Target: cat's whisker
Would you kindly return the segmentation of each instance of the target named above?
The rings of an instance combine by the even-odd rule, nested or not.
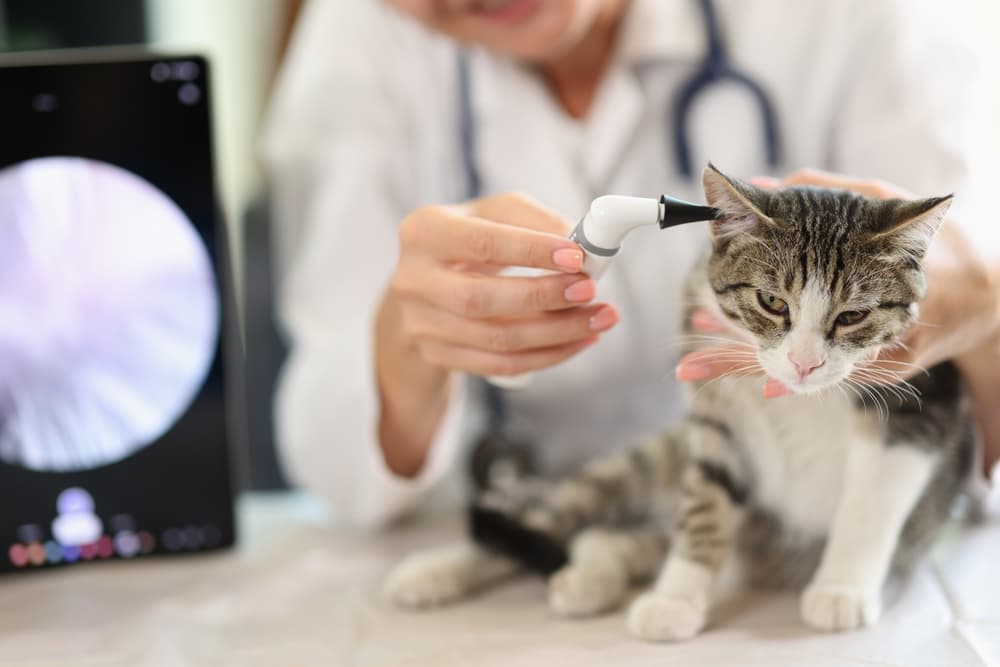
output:
[[[912,353],[912,348],[907,344],[901,340],[897,340],[886,346],[884,349],[891,351],[899,349],[903,350],[909,353]]]
[[[696,397],[704,390],[710,386],[720,383],[724,380],[739,377],[749,376],[758,373],[762,373],[763,369],[757,363],[753,363],[731,369],[720,375],[707,381],[695,391],[694,396]]]
[[[744,347],[752,349],[757,349],[755,344],[736,338],[722,336],[703,334],[688,334],[678,337],[678,343],[716,343],[728,346]]]
[[[891,392],[900,400],[900,406],[904,404],[907,397],[917,401],[918,405],[922,405],[922,398],[918,389],[910,383],[898,376],[890,373],[874,373],[869,370],[867,371],[862,371],[857,374],[860,379],[870,381],[875,384],[880,388]]]
[[[843,386],[846,390],[850,390],[858,399],[865,410],[867,410],[867,405],[864,396],[850,383],[848,382],[838,383],[837,387],[838,386]]]
[[[855,370],[855,377],[868,383],[873,384],[882,389],[890,392],[898,397],[902,396],[896,384],[901,380],[898,376],[887,373],[877,372],[872,369]]]
[[[875,360],[863,362],[864,367],[872,367],[879,368],[886,364],[890,364],[900,366],[906,369],[914,370],[926,376],[930,377],[930,371],[925,367],[915,363],[889,359],[877,359]]]
[[[898,371],[884,368],[874,364],[875,365],[859,367],[856,372],[879,378],[883,380],[887,383],[899,387],[904,387],[912,391],[917,391],[915,387]]]
[[[757,358],[756,350],[742,349],[731,346],[713,344],[708,346],[699,348],[691,352],[696,354],[701,358],[707,358],[711,356],[722,354],[729,354]]]
[[[879,420],[887,423],[889,410],[888,405],[880,395],[872,390],[871,387],[850,378],[845,378],[845,382],[855,387],[868,397],[870,397],[878,412]]]

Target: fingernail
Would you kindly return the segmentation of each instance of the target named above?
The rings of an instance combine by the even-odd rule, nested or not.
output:
[[[711,368],[707,365],[695,362],[684,362],[677,366],[675,372],[677,380],[687,382],[694,381],[698,381],[706,379],[711,375]]]
[[[773,379],[768,379],[763,388],[763,396],[768,399],[783,396],[792,392],[781,382]]]
[[[553,255],[553,261],[557,266],[570,271],[579,271],[583,265],[583,253],[579,250],[568,248],[565,248],[554,251]]]
[[[591,300],[595,295],[595,285],[592,279],[586,279],[577,282],[568,287],[564,292],[564,296],[567,301],[574,302],[585,302]]]
[[[618,314],[612,307],[604,307],[597,311],[589,320],[589,326],[592,331],[602,331],[608,329],[618,321]]]

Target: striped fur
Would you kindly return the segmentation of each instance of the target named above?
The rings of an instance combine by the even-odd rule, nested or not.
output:
[[[507,489],[488,491],[474,502],[470,531],[488,559],[503,555],[551,576],[548,601],[557,612],[572,616],[599,613],[623,603],[629,583],[656,577],[652,587],[629,607],[628,626],[635,635],[648,640],[679,640],[698,633],[708,621],[712,595],[727,569],[752,586],[802,588],[802,617],[810,626],[826,630],[851,629],[874,622],[880,611],[882,586],[890,571],[912,565],[927,550],[971,470],[974,441],[968,402],[954,366],[945,363],[906,382],[869,363],[878,350],[894,343],[914,323],[926,286],[920,263],[949,205],[949,197],[910,202],[870,200],[850,193],[809,188],[766,191],[725,176],[710,166],[704,176],[707,202],[724,213],[713,225],[713,244],[687,281],[687,303],[708,307],[732,326],[730,359],[746,363],[742,373],[690,388],[687,419],[671,432],[585,466],[579,474],[551,484],[527,479]],[[777,400],[763,400],[757,371],[784,381],[794,394]],[[720,343],[688,331],[688,350]],[[859,386],[857,374],[892,383],[882,387]]]

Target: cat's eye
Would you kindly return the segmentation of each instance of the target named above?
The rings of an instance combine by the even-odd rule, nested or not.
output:
[[[839,314],[836,319],[836,324],[842,326],[848,326],[859,323],[867,317],[869,313],[868,311],[845,311]]]
[[[764,310],[776,315],[784,315],[788,313],[788,304],[783,300],[770,293],[758,290],[757,295],[758,301]]]

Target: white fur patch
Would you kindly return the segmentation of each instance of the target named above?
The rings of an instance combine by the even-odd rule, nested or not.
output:
[[[384,595],[399,607],[418,609],[441,605],[465,597],[472,592],[504,578],[518,571],[519,567],[515,562],[503,556],[486,551],[471,543],[464,542],[417,553],[405,559],[393,568],[386,577],[383,587]]]
[[[707,567],[673,554],[668,560],[653,590],[637,598],[630,607],[627,619],[627,626],[631,634],[647,641],[677,641],[694,637],[706,624],[714,575]]]
[[[933,458],[928,452],[905,446],[886,447],[880,442],[858,437],[851,441],[844,486],[820,567],[802,599],[803,620],[814,627],[827,630],[848,630],[873,623],[879,616],[882,590],[903,524],[926,486],[933,471]]]

